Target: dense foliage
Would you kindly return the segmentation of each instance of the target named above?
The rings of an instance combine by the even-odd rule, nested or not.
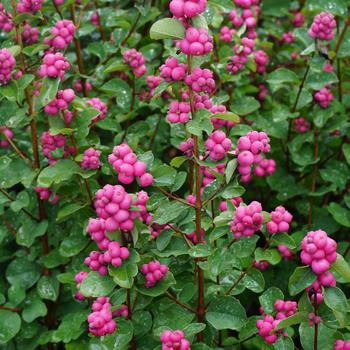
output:
[[[349,263],[350,193],[350,84],[350,29],[349,0],[134,0],[2,0],[0,6],[0,349],[185,350],[190,349],[337,350],[350,349]]]

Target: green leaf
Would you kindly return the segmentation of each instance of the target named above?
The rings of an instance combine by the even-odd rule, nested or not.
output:
[[[152,168],[152,174],[154,178],[154,185],[162,186],[166,186],[169,187],[173,185],[175,181],[176,175],[177,174],[176,170],[171,167],[167,165],[161,165],[154,168]]]
[[[150,312],[141,310],[134,313],[133,314],[133,321],[132,319],[134,330],[135,336],[140,337],[144,336],[146,334],[151,330],[152,326],[152,317]]]
[[[282,232],[284,233],[279,233],[272,236],[272,241],[274,244],[281,245],[279,244],[284,245],[291,249],[293,249],[297,247],[295,240],[290,236],[286,233]]]
[[[209,306],[206,315],[207,320],[215,329],[219,330],[228,329],[235,330],[239,330],[243,327],[247,320],[247,316],[243,307],[237,299],[231,296],[215,296]]]
[[[345,282],[346,280],[346,283],[350,283],[350,267],[348,263],[345,260],[342,255],[338,254],[337,253],[337,258],[335,262],[331,265],[331,271],[335,272],[344,279]]]
[[[183,25],[179,20],[175,19],[167,18],[163,18],[154,23],[153,24],[150,29],[150,38],[154,40],[165,39],[180,39],[184,38],[185,32],[184,26]]]
[[[12,80],[13,81],[11,81],[5,85],[1,85],[0,88],[0,95],[3,95],[7,100],[12,101],[16,101],[17,99],[18,89],[17,82]]]
[[[171,230],[163,230],[160,235],[160,236],[157,237],[156,242],[157,249],[160,251],[163,251],[169,244],[173,235],[173,231]]]
[[[174,220],[181,215],[184,211],[188,209],[188,208],[189,207],[184,204],[174,201],[160,205],[155,212],[153,217],[153,221],[161,225],[164,224],[168,223]]]
[[[101,276],[97,271],[91,271],[87,276],[82,282],[80,287],[80,291],[84,296],[89,297],[94,297],[105,296],[109,294],[114,288],[115,284],[112,279],[108,276]]]
[[[230,109],[235,113],[240,116],[245,116],[252,113],[260,108],[260,103],[253,97],[249,96],[245,96],[233,101]]]
[[[59,284],[56,278],[51,276],[43,276],[39,281],[37,285],[37,291],[39,296],[43,299],[45,299],[55,301],[57,300],[59,289]]]
[[[306,266],[302,267],[297,267],[294,271],[292,275],[290,276],[288,286],[289,292],[292,296],[296,295],[301,292],[309,286],[315,281],[317,277],[316,276],[312,271],[310,267]]]
[[[328,287],[324,288],[324,300],[326,305],[331,309],[337,311],[343,312],[345,313],[349,311],[349,305],[346,297],[343,291],[340,289],[336,287]]]
[[[58,91],[59,86],[60,82],[59,78],[52,79],[54,78],[45,77],[42,82],[42,84],[39,97],[41,104],[41,106],[45,106],[51,102],[55,97]]]
[[[332,329],[326,326],[321,322],[318,328],[318,348],[324,350],[333,350],[333,345],[334,347],[336,329]],[[299,330],[300,337],[302,348],[304,350],[314,350],[314,337],[315,327],[310,327],[309,322],[305,322],[300,325]]]
[[[206,244],[196,244],[198,245],[194,245],[189,249],[188,253],[191,257],[196,258],[202,258],[210,256],[212,252],[211,249],[210,245]]]
[[[0,310],[0,344],[5,344],[15,336],[19,331],[21,327],[21,319],[18,315],[17,313],[6,310]]]
[[[227,185],[230,181],[237,167],[237,160],[235,159],[231,159],[227,164],[226,168],[225,169],[225,173],[226,183]]]
[[[297,75],[293,71],[286,68],[279,68],[269,74],[268,77],[267,81],[268,83],[273,85],[298,82],[299,79]]]
[[[69,313],[65,314],[58,328],[53,332],[52,337],[52,342],[57,343],[61,342],[68,343],[77,338],[85,331],[85,324],[87,315],[87,311],[77,311],[79,312]]]
[[[282,291],[279,288],[275,287],[271,287],[265,291],[264,292],[259,298],[260,303],[263,308],[265,313],[272,313],[274,310],[274,304],[278,299],[282,300],[284,299],[284,295]]]
[[[196,334],[201,332],[202,331],[206,328],[206,324],[202,323],[192,323],[190,324],[184,328],[184,332],[186,337],[190,337]]]
[[[175,168],[179,168],[184,162],[188,160],[188,157],[184,156],[177,156],[179,157],[175,157],[171,160],[170,165]]]
[[[342,147],[342,150],[346,160],[349,165],[350,163],[350,144],[348,144],[344,143]]]
[[[216,114],[212,115],[212,118],[214,118],[231,121],[235,123],[239,123],[240,121],[240,117],[236,114],[229,111],[228,111],[224,113],[214,113]]]
[[[65,206],[59,210],[57,216],[56,220],[59,222],[61,222],[65,220],[73,214],[86,207],[87,205],[88,204],[82,205],[75,203],[71,203],[73,204],[67,204],[69,205]]]
[[[16,239],[17,244],[22,245],[28,247],[32,246],[35,241],[36,238],[39,237],[43,236],[46,232],[48,227],[48,222],[49,221],[45,220],[40,222],[29,221],[25,221],[23,225],[19,228],[17,232]]]
[[[109,266],[109,272],[112,277],[114,282],[118,285],[123,288],[131,288],[134,282],[134,278],[138,272],[138,268],[137,264],[140,260],[139,254],[133,248],[130,252],[130,256],[124,261],[120,267]]]
[[[255,252],[255,259],[257,262],[262,261],[266,261],[273,265],[274,265],[278,264],[281,260],[281,257],[277,249],[265,249],[258,247]]]
[[[23,310],[22,315],[23,320],[27,322],[28,323],[32,322],[39,317],[44,317],[47,313],[47,309],[45,304],[42,300],[37,297],[33,297],[25,301],[25,305],[26,305]]]
[[[293,315],[281,320],[275,329],[276,331],[283,328],[289,327],[293,325],[299,324],[303,322],[307,322],[309,313],[305,311],[300,311],[302,312],[298,312]]]
[[[350,212],[349,210],[344,208],[340,205],[337,203],[333,202],[331,203],[330,203],[327,209],[334,219],[337,222],[341,225],[346,227],[350,227]]]
[[[141,286],[137,287],[138,290],[141,294],[146,295],[152,297],[156,297],[162,295],[167,291],[169,287],[175,284],[176,282],[172,273],[171,272],[167,272],[165,278],[157,282],[155,286],[148,288],[144,287],[146,286]]]
[[[38,185],[44,187],[50,187],[54,184],[58,184],[65,181],[69,180],[74,174],[80,172],[80,168],[77,163],[71,160],[67,159],[61,159],[54,164],[43,169],[40,173],[38,177]]]
[[[40,276],[40,266],[37,264],[28,260],[27,258],[23,257],[22,258],[18,258],[12,261],[8,266],[6,272],[6,278],[10,284],[19,284],[23,286],[23,288],[27,289],[33,286],[38,280]]]
[[[294,350],[295,347],[294,346],[293,340],[289,337],[281,336],[283,337],[279,337],[277,341],[273,344],[275,350]]]
[[[24,300],[26,296],[26,292],[25,291],[22,287],[20,283],[15,283],[17,284],[13,284],[8,290],[8,298],[11,303],[11,304],[15,305],[15,306],[19,304]]]

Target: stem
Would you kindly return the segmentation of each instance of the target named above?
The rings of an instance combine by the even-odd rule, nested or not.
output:
[[[106,36],[103,26],[101,24],[101,20],[98,10],[99,8],[97,0],[94,0],[94,4],[96,9],[96,13],[98,18],[98,29],[100,33],[101,37],[103,41],[106,41]]]
[[[302,91],[304,87],[306,79],[310,70],[310,64],[308,61],[308,64],[302,80],[297,94],[296,99],[291,111],[293,113],[295,113],[299,101],[301,96]],[[289,119],[288,133],[287,140],[287,145],[290,140],[291,140],[292,126],[292,119]],[[289,171],[290,165],[290,153],[288,147],[286,147],[286,166]],[[311,59],[313,58],[314,54],[312,54]]]
[[[34,168],[40,170],[40,163],[38,141],[36,120],[35,119],[35,112],[33,96],[27,87],[24,91],[25,93],[25,97],[28,107],[28,115],[31,120],[30,125],[31,131],[32,147],[34,159]],[[17,41],[20,47],[20,65],[24,75],[26,71],[25,58],[23,52],[23,44],[19,26],[18,24],[15,24],[16,41]],[[52,304],[50,301],[46,301],[47,310],[48,310],[45,320],[46,325],[48,329],[53,329],[55,321],[54,314],[52,308]],[[39,193],[37,193],[37,198],[39,209],[39,221],[42,221],[46,219],[46,214],[44,204],[40,197]],[[45,233],[41,238],[42,247],[43,251],[43,255],[47,255],[49,252],[49,248],[48,235],[46,231]],[[11,0],[11,4],[13,12],[13,17],[16,17],[17,13],[16,5],[16,0]],[[48,268],[44,267],[43,270],[43,274],[48,276],[52,273]],[[46,347],[50,350],[53,349],[53,344],[49,342]]]
[[[313,350],[318,350],[318,323],[317,323],[313,326],[315,327],[314,336],[314,341]],[[317,303],[317,299],[314,295],[313,308],[314,306],[314,313],[316,317],[317,315],[318,307]]]
[[[55,8],[56,12],[57,12],[61,19],[61,20],[64,19],[62,14],[59,8],[56,4],[54,0],[52,0],[52,3]]]
[[[41,219],[35,216],[30,212],[27,209],[23,208],[21,210],[32,219],[39,222],[40,220]],[[8,192],[3,189],[0,188],[0,193],[1,193],[12,202],[16,201],[15,200]]]
[[[127,41],[133,33],[134,32],[141,17],[141,12],[139,11],[134,23],[133,24],[129,31],[127,35],[121,43],[121,47],[125,46],[125,45]],[[146,5],[145,4],[145,0],[144,0],[142,6]]]
[[[14,150],[25,162],[29,161],[31,163],[32,161],[24,152],[19,149],[11,138],[9,138],[7,134],[3,132],[3,134],[6,139],[11,146]],[[0,131],[1,133],[1,129]]]
[[[196,237],[197,243],[202,243],[201,226],[201,212],[202,208],[201,189],[201,178],[200,167],[198,163],[194,161],[195,188],[195,194],[196,198],[195,211]],[[196,259],[196,264],[198,279],[198,296],[197,315],[197,319],[199,323],[204,323],[205,319],[205,306],[204,283],[205,285],[204,276],[204,272],[197,263],[201,261],[200,259]],[[191,86],[189,86],[190,105],[191,109],[192,119],[196,118],[195,117],[194,98],[193,92]],[[191,135],[194,142],[194,154],[195,158],[199,159],[199,152],[198,137],[195,135]],[[187,57],[188,73],[191,74],[191,57],[189,54]],[[203,331],[197,334],[197,339],[199,342],[204,340],[204,335]]]
[[[241,271],[240,275],[237,279],[232,285],[225,293],[225,295],[229,295],[233,289],[235,289],[239,283],[246,275],[249,271],[252,266],[248,267],[245,271]]]
[[[350,243],[349,243],[343,254],[343,256],[345,259],[350,250]]]
[[[166,191],[160,187],[159,186],[155,186],[155,187],[169,198],[173,199],[180,202],[181,203],[191,207],[195,207],[196,206],[192,204],[181,198],[180,198],[173,194]]]
[[[149,148],[151,150],[152,150],[155,139],[159,129],[160,124],[162,117],[162,115],[160,114],[153,133],[150,141]]]
[[[0,306],[0,310],[6,310],[19,313],[19,311],[20,313],[22,309],[20,308],[13,308],[4,306]]]
[[[319,164],[315,163],[312,177],[311,184],[310,192],[314,192],[316,188],[316,184],[318,169],[318,165]],[[315,162],[318,158],[319,152],[319,144],[318,137],[319,133],[317,129],[316,128],[314,132],[315,136],[315,145],[314,156]],[[309,205],[308,222],[308,229],[311,229],[312,222],[313,204],[313,198],[311,197],[309,201]]]
[[[85,186],[88,194],[91,205],[93,205],[93,197],[90,185],[88,179],[84,179]]]
[[[176,298],[172,293],[167,290],[165,293],[165,294],[169,299],[173,301],[178,305],[187,310],[193,313],[196,313],[196,311],[194,310],[189,306],[183,303]]]
[[[81,78],[83,91],[83,95],[84,97],[88,97],[88,92],[86,86],[86,80],[83,76],[85,73],[84,63],[82,55],[82,51],[81,46],[80,39],[74,36],[74,42],[77,60],[78,67]],[[76,19],[75,6],[73,3],[70,7],[71,17],[72,22],[76,25]]]
[[[350,14],[345,21],[344,26],[336,44],[334,52],[337,54],[340,48],[341,44],[342,43],[348,28],[350,25]]]

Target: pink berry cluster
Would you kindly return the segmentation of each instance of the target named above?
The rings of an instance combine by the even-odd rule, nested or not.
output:
[[[186,234],[187,239],[189,239],[193,244],[204,243],[205,243],[204,236],[205,238],[205,232],[202,228],[201,230],[200,235],[200,241],[198,241],[196,233],[196,231],[194,231],[190,233]]]
[[[256,322],[256,326],[258,330],[259,335],[264,339],[266,343],[271,344],[275,343],[278,338],[278,335],[281,334],[286,335],[282,328],[275,333],[274,330],[282,319],[289,317],[295,314],[297,310],[297,302],[291,301],[275,300],[274,307],[276,311],[276,316],[274,317],[271,315],[265,314],[262,319],[261,319]]]
[[[43,0],[20,0],[18,4],[17,5],[17,11],[20,13],[35,13],[40,10],[42,6]]]
[[[125,51],[123,55],[124,62],[128,64],[132,69],[134,74],[136,77],[140,77],[144,75],[146,73],[147,69],[145,65],[145,59],[143,55],[135,49],[130,49],[126,51]]]
[[[291,44],[294,40],[294,36],[293,32],[289,31],[290,32],[283,33],[282,38],[282,42],[289,44]]]
[[[208,69],[194,68],[190,74],[186,76],[185,81],[186,84],[191,87],[191,89],[195,92],[200,92],[213,93],[215,90],[215,81],[213,78],[213,73],[212,71]]]
[[[88,223],[87,230],[92,240],[94,240],[97,244],[99,249],[104,250],[108,249],[108,244],[109,246],[110,240],[106,234],[105,224],[104,220],[99,218],[95,219],[96,218],[90,218]]]
[[[263,271],[267,270],[270,266],[270,263],[268,261],[264,260],[256,261],[255,259],[253,262],[253,266],[258,269],[262,271]]]
[[[294,258],[294,254],[293,253],[287,246],[281,244],[277,246],[277,248],[279,252],[281,257],[286,260],[292,260]]]
[[[112,319],[113,315],[112,316],[111,305],[108,297],[99,297],[94,302],[92,306],[92,313],[88,316],[89,330],[90,333],[96,336],[102,336],[113,333],[116,330],[117,326],[116,322]]]
[[[182,53],[186,55],[199,56],[205,55],[212,51],[213,47],[213,38],[209,35],[207,30],[203,28],[197,28],[191,27],[186,29],[185,37],[181,40],[177,42],[177,44]]]
[[[249,55],[253,53],[254,48],[255,44],[254,40],[246,37],[244,37],[241,41],[241,45],[237,44],[234,46],[233,50],[234,54],[230,59],[229,63],[227,64],[227,68],[230,73],[235,74],[236,74],[244,69],[245,65],[247,64]]]
[[[231,43],[232,39],[232,35],[236,32],[236,30],[228,27],[229,26],[223,26],[220,30],[220,39],[221,41]]]
[[[256,72],[259,73],[263,73],[266,71],[266,67],[268,63],[269,59],[269,57],[264,50],[256,50],[254,54],[254,59],[256,66]]]
[[[321,317],[316,315],[315,313],[311,313],[308,315],[308,319],[310,327],[314,327],[316,324],[320,324],[322,320],[321,321]]]
[[[93,148],[88,148],[88,149],[84,151],[84,153],[82,161],[80,165],[83,169],[91,169],[95,170],[99,168],[101,164],[100,163],[100,159],[101,151],[97,150],[96,150]]]
[[[122,317],[126,319],[127,319],[129,315],[129,311],[127,305],[124,304],[119,307],[121,308],[119,308],[115,311],[113,311],[113,317]]]
[[[73,101],[76,96],[75,95],[74,90],[70,89],[66,89],[64,90],[60,90],[58,91],[56,96],[49,104],[44,107],[44,111],[48,114],[52,116],[56,115],[61,111],[67,110],[69,108],[69,104]]]
[[[322,291],[321,287],[335,286],[336,281],[333,275],[329,270],[332,263],[336,261],[337,255],[336,251],[337,243],[327,235],[327,233],[321,230],[311,231],[304,237],[301,243],[301,260],[305,265],[310,265],[313,271],[317,275],[317,279],[307,289],[312,300],[316,299],[317,303],[321,303],[323,299]]]
[[[14,135],[14,134],[9,128],[2,126],[0,126],[0,136],[3,135],[4,135],[4,139],[0,139],[0,146],[1,148],[5,148],[9,146],[10,144],[8,140],[6,139],[12,139]]]
[[[212,173],[218,173],[223,175],[225,170],[225,164],[217,164],[216,167],[207,167],[201,166],[201,172],[203,173],[202,186],[204,187],[213,182],[216,178],[214,174]]]
[[[98,12],[95,12],[91,14],[90,19],[90,23],[98,27],[100,24],[100,17]]]
[[[162,231],[168,227],[168,225],[160,225],[154,222],[150,228],[151,237],[152,236],[155,240],[162,232]]]
[[[39,37],[39,29],[35,27],[32,27],[29,23],[25,23],[23,27],[22,38],[23,42],[27,44],[33,44],[37,42]]]
[[[231,202],[234,207],[237,208],[243,201],[242,197],[236,197],[229,200],[229,202]],[[223,212],[228,210],[228,201],[222,201],[221,203],[220,201],[219,208],[222,213]]]
[[[332,238],[328,237],[327,232],[320,230],[315,231],[311,231],[306,235],[302,241],[301,246],[302,251],[301,254],[301,260],[305,265],[310,265],[314,273],[318,275],[324,273],[330,269],[330,265],[335,261],[337,256],[336,253],[337,244]]]
[[[320,13],[314,17],[313,22],[310,28],[308,33],[311,38],[318,39],[328,41],[332,40],[334,37],[334,31],[336,27],[336,21],[334,17],[331,13],[327,12],[322,12]]]
[[[16,61],[14,57],[11,53],[7,48],[2,48],[4,49],[0,49],[0,86],[8,84],[11,79],[12,72],[14,67],[16,63]]]
[[[92,84],[90,82],[86,81],[83,82],[83,81],[79,79],[74,82],[74,89],[78,92],[83,92],[83,85],[84,83],[87,91],[91,91],[92,89]]]
[[[194,142],[192,138],[190,138],[180,143],[179,148],[186,156],[191,157],[192,157],[194,148]]]
[[[84,279],[87,277],[88,273],[89,272],[83,271],[81,271],[76,274],[74,279],[75,279],[77,291],[75,294],[75,298],[80,301],[81,301],[85,300],[85,296],[79,291],[80,286]]]
[[[150,96],[152,97],[154,95],[155,89],[159,86],[162,81],[162,78],[159,77],[154,75],[148,75],[146,79],[147,85],[150,90]]]
[[[336,340],[336,342],[335,342],[333,350],[350,350],[350,341],[348,340]]]
[[[320,90],[315,93],[314,96],[315,101],[319,104],[321,108],[326,109],[330,104],[333,101],[334,97],[329,87],[327,85]]]
[[[51,30],[51,38],[43,40],[45,44],[49,45],[55,49],[60,50],[64,50],[73,40],[74,35],[76,30],[76,28],[73,22],[69,20],[64,19],[58,21]]]
[[[225,157],[226,153],[230,151],[232,148],[232,143],[230,139],[226,137],[226,133],[220,130],[216,130],[211,134],[209,135],[207,140],[205,142],[205,146],[209,154],[209,156],[212,160],[217,161],[221,160]]]
[[[37,186],[35,187],[34,188],[35,192],[39,194],[40,199],[44,201],[48,201],[53,205],[57,203],[59,199],[59,197],[56,193],[52,193],[49,188]]]
[[[96,117],[92,119],[92,122],[96,122],[105,119],[108,111],[108,108],[106,104],[98,98],[95,97],[86,102],[88,103],[87,104],[100,112]]]
[[[166,275],[168,271],[168,266],[164,264],[161,264],[158,260],[154,260],[150,262],[142,265],[141,271],[144,275],[146,280],[145,285],[146,289],[155,286],[158,281],[163,279]]]
[[[118,181],[123,184],[131,184],[134,180],[136,176],[138,178],[141,186],[144,187],[150,186],[153,182],[153,176],[149,173],[146,172],[147,168],[145,163],[139,160],[138,159],[136,154],[132,150],[127,143],[123,143],[113,148],[113,152],[108,157],[108,162],[112,165],[114,169],[118,174]]]
[[[262,207],[260,203],[256,201],[252,201],[249,205],[244,206],[244,205],[238,206],[235,212],[233,219],[231,223],[231,230],[237,240],[242,237],[251,237],[253,234],[261,229],[264,219],[262,212]]]
[[[241,181],[245,183],[251,181],[252,172],[252,168],[255,164],[254,174],[258,176],[264,176],[271,175],[275,170],[275,162],[272,160],[265,162],[261,155],[262,153],[266,153],[270,151],[269,138],[265,132],[251,131],[245,136],[239,137],[237,144],[236,152],[238,163],[238,170],[241,175]]]
[[[47,52],[49,53],[46,53],[43,59],[43,64],[40,66],[39,71],[39,75],[42,77],[57,78],[57,77],[63,80],[65,72],[69,69],[70,65],[67,59],[60,53],[59,52],[53,53]]]
[[[67,137],[61,134],[53,135],[49,132],[51,131],[47,131],[42,133],[40,140],[43,153],[45,157],[49,159],[49,164],[54,164],[57,160],[52,153],[54,151],[59,148],[63,148],[64,152],[63,153],[63,157],[66,158],[71,155],[75,153],[76,150],[75,147],[67,145],[66,143],[67,139]]]
[[[183,80],[186,74],[187,68],[186,64],[180,63],[179,63],[178,59],[172,56],[169,56],[166,60],[164,64],[160,66],[160,75],[164,80],[168,82],[177,81]]]
[[[173,101],[170,103],[169,110],[167,116],[167,120],[171,123],[181,123],[185,124],[186,123],[190,120],[190,114],[191,110],[189,102]]]
[[[275,234],[281,232],[287,232],[289,229],[291,221],[292,221],[293,217],[283,206],[278,206],[275,210],[270,213],[271,215],[271,219],[266,225],[267,231],[271,234]]]
[[[207,4],[207,0],[171,0],[170,4],[169,2],[169,6],[170,12],[175,16],[173,17],[181,19],[184,18],[191,18],[197,15],[202,13],[205,9]]]
[[[147,224],[147,225],[151,223],[152,219],[152,216],[148,211],[146,206],[149,199],[148,193],[144,191],[140,191],[136,193],[136,199],[134,203],[133,204],[139,208],[139,210],[132,213],[132,218],[136,219],[137,218],[138,218],[143,222]]]
[[[299,11],[298,11],[294,13],[293,19],[293,23],[294,27],[298,28],[303,26],[305,19],[304,20],[304,15]]]
[[[161,333],[160,339],[162,343],[162,350],[189,350],[190,348],[190,343],[185,337],[184,333],[180,330],[170,331],[171,330],[166,330]]]
[[[310,124],[306,119],[302,117],[299,117],[295,119],[294,118],[293,123],[294,129],[299,133],[304,133],[310,130]]]
[[[125,231],[130,231],[134,227],[134,223],[131,214],[132,196],[126,192],[124,188],[120,185],[113,185],[107,184],[101,189],[96,192],[96,198],[94,204],[96,212],[98,217],[105,220],[105,227],[108,232],[112,232],[118,229]]]
[[[211,113],[213,113],[213,117],[211,117],[211,121],[213,125],[214,129],[218,129],[222,127],[225,127],[226,129],[230,129],[236,125],[236,123],[232,121],[228,120],[226,120],[215,117],[215,114],[221,113],[225,113],[227,111],[225,106],[223,105],[212,105],[212,107],[210,109]]]
[[[102,275],[107,275],[107,265],[110,264],[115,267],[119,267],[122,265],[122,261],[127,259],[129,256],[129,250],[125,247],[121,247],[118,242],[113,241],[108,243],[107,249],[105,252],[95,251],[90,252],[89,256],[85,258],[84,263],[86,265],[93,271],[98,271]]]
[[[9,32],[13,29],[14,25],[13,21],[12,20],[12,16],[5,10],[4,6],[0,3],[0,29],[6,31],[4,32]]]

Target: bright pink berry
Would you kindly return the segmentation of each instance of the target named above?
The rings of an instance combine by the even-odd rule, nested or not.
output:
[[[92,306],[92,313],[88,316],[89,330],[90,333],[96,336],[102,336],[113,333],[117,328],[117,323],[111,318],[113,317],[111,309],[111,305],[109,302],[109,298],[105,297],[99,297],[94,302]]]
[[[160,339],[162,343],[162,350],[190,350],[190,342],[185,338],[184,334],[181,330],[169,331],[171,330],[166,330],[161,333]]]
[[[327,12],[322,12],[315,16],[312,24],[310,28],[308,33],[310,37],[317,39],[328,41],[332,40],[334,37],[334,31],[336,27],[336,22],[334,17],[331,13]]]
[[[213,48],[213,38],[209,35],[207,30],[203,28],[197,28],[191,27],[186,30],[185,38],[177,42],[177,44],[183,54],[195,56],[200,56],[208,54]]]
[[[310,130],[310,124],[305,118],[301,117],[294,119],[293,122],[294,129],[299,133],[304,133]]]
[[[215,88],[215,81],[213,78],[213,73],[212,71],[208,69],[194,68],[191,73],[190,75],[186,76],[185,81],[186,84],[191,87],[192,90],[198,93],[201,92],[210,93],[214,92]]]
[[[100,166],[100,158],[101,152],[92,148],[90,148],[84,151],[84,153],[83,158],[81,163],[81,167],[84,169],[91,169],[95,170],[99,168]]]
[[[205,142],[205,146],[209,153],[209,157],[213,160],[217,161],[222,159],[225,157],[226,153],[232,149],[232,143],[230,139],[226,137],[226,133],[220,130],[217,130],[208,136],[208,138]]]
[[[315,101],[319,103],[320,107],[324,109],[328,107],[334,98],[333,94],[332,93],[329,88],[327,86],[323,88],[315,93],[314,96]]]
[[[97,122],[97,121],[105,119],[107,114],[108,109],[107,105],[98,98],[94,97],[96,98],[93,98],[88,101],[87,100],[87,104],[101,112],[97,116],[91,120],[93,121],[91,122]]]
[[[13,139],[14,134],[9,128],[2,126],[0,126],[0,138],[1,136],[0,143],[0,147],[3,148],[7,148],[10,144],[8,140],[9,139]],[[2,136],[3,134],[3,138]]]
[[[37,42],[39,37],[39,29],[31,26],[29,23],[25,23],[23,27],[22,38],[23,42],[27,44],[33,44]]]
[[[164,64],[160,66],[160,75],[164,80],[168,82],[175,81],[183,80],[185,76],[187,70],[187,66],[185,64],[181,63],[178,62],[178,59],[172,56],[169,56],[166,60]]]
[[[60,53],[59,52],[53,53],[50,52],[46,53],[43,59],[43,64],[40,66],[39,71],[39,75],[42,77],[46,77],[55,78],[59,77],[62,81],[63,80],[65,72],[69,69],[70,65],[66,58]]]
[[[0,4],[0,29],[4,30],[5,32],[9,32],[14,28],[14,24],[12,20],[12,16],[7,12],[1,3]]]
[[[57,203],[59,199],[59,196],[55,193],[51,192],[49,188],[36,186],[38,187],[34,187],[35,192],[38,193],[39,196],[41,200],[47,200],[53,205]]]
[[[170,123],[187,123],[190,119],[190,113],[191,109],[190,108],[190,104],[187,102],[171,101],[168,113],[167,118]]]
[[[69,104],[73,101],[75,97],[75,92],[71,89],[67,89],[58,91],[56,96],[49,104],[44,107],[44,111],[48,114],[53,116],[58,114],[61,111],[67,110],[69,108]]]
[[[73,22],[69,20],[63,19],[64,20],[59,20],[51,30],[51,37],[48,39],[44,39],[44,43],[49,45],[58,50],[64,50],[73,40],[74,35],[76,30],[76,28]]]
[[[169,8],[171,13],[177,18],[181,18],[180,19],[184,17],[191,18],[195,16],[204,12],[207,4],[207,0],[171,0],[169,4]]]
[[[168,267],[169,266],[160,264],[160,262],[156,260],[155,260],[143,265],[142,264],[141,272],[144,274],[146,281],[145,285],[147,289],[148,288],[153,287],[158,281],[163,279],[166,275],[168,271]]]
[[[35,13],[40,10],[42,6],[43,0],[20,0],[18,4],[17,5],[17,11],[20,13]]]
[[[135,49],[130,49],[126,51],[125,51],[123,55],[124,62],[130,66],[133,70],[133,72],[136,77],[140,77],[144,75],[146,73],[147,69],[145,65],[145,59],[143,55]]]
[[[11,53],[7,48],[2,48],[4,49],[0,49],[0,86],[8,84],[11,79],[11,74],[12,76],[13,69],[16,63],[15,59]]]

